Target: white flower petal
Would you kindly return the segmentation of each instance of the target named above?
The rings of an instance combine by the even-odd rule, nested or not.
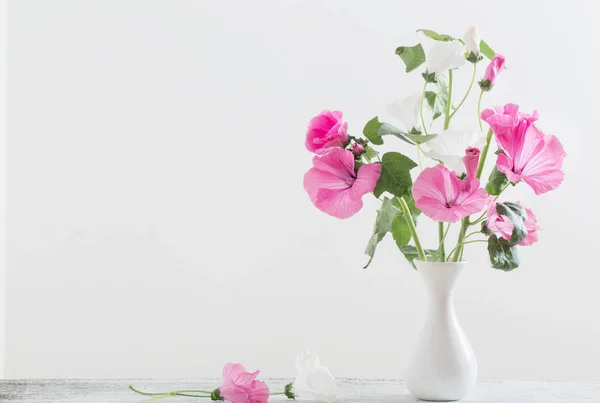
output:
[[[441,74],[450,69],[458,68],[465,64],[466,60],[464,54],[464,46],[458,41],[454,40],[449,42],[437,41],[430,51],[426,53],[426,57],[427,71],[430,73],[434,73],[437,75]]]
[[[485,146],[485,136],[483,132],[472,130],[447,130],[442,132],[439,136],[424,144],[429,148],[424,154],[433,159],[441,161],[450,169],[455,171],[457,175],[461,175],[466,171],[462,159],[465,154],[465,150],[470,147],[481,149]]]
[[[472,24],[468,27],[463,39],[467,48],[467,52],[472,52],[477,55],[478,55],[480,51],[479,47],[480,39],[477,25]]]
[[[420,108],[421,96],[418,94],[414,94],[402,100],[397,100],[388,105],[388,111],[390,115],[399,121],[402,125],[401,129],[408,132],[414,127],[418,129],[421,127],[420,114]]]
[[[291,392],[298,397],[303,398],[327,402],[335,402],[336,396],[336,384],[335,379],[327,368],[319,365],[319,359],[316,354],[306,351],[296,357],[296,364],[298,371],[296,378],[293,383]]]
[[[319,369],[320,365],[319,359],[318,355],[307,350],[296,356],[296,368],[298,373],[309,374],[315,372]]]

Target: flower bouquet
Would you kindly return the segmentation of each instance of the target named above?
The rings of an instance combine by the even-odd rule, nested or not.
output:
[[[306,148],[314,154],[313,167],[304,175],[304,187],[312,203],[321,211],[341,219],[350,218],[363,207],[362,197],[370,193],[382,202],[375,218],[374,230],[365,251],[371,263],[378,245],[387,233],[391,234],[400,251],[421,274],[430,295],[429,314],[406,375],[407,387],[417,397],[429,400],[457,400],[466,395],[475,382],[477,370],[475,356],[454,314],[452,303],[452,290],[458,274],[464,266],[465,245],[486,242],[491,267],[509,272],[519,266],[518,249],[537,243],[539,226],[533,211],[518,201],[504,200],[505,190],[524,182],[537,196],[557,188],[563,180],[562,163],[566,153],[556,136],[543,133],[537,125],[538,112],[524,113],[513,103],[481,110],[484,93],[493,89],[499,76],[505,68],[505,58],[478,37],[477,26],[470,26],[462,39],[424,29],[416,31],[420,42],[413,46],[400,46],[395,50],[409,73],[421,68],[423,81],[421,92],[389,104],[389,112],[402,124],[396,126],[375,117],[366,123],[361,136],[349,134],[342,112],[325,110],[310,121],[305,142]],[[430,249],[422,244],[417,229],[417,220],[422,214],[437,222],[438,243]],[[461,98],[455,98],[458,88],[454,88],[453,75],[465,65],[472,69],[470,83]],[[479,63],[487,65],[478,83],[479,95],[476,112],[461,109],[473,89]],[[453,117],[460,112],[473,116],[473,127],[450,130]],[[397,141],[398,151],[379,153],[376,148],[389,140]],[[454,224],[458,227],[455,247],[447,248],[448,234]],[[492,158],[495,162],[484,186],[481,180],[486,162]],[[415,147],[417,156],[416,163],[401,151]]]

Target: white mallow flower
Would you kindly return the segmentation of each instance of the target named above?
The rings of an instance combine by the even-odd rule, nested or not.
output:
[[[415,94],[401,100],[397,100],[388,105],[387,109],[389,114],[402,124],[398,127],[406,132],[410,132],[414,128],[419,131],[422,131],[421,125],[420,112],[421,94]],[[424,101],[423,109],[424,117],[428,122],[431,118],[431,111],[428,105],[426,105],[426,101]]]
[[[473,53],[478,56],[480,52],[479,44],[480,46],[480,39],[477,25],[472,24],[468,27],[463,39],[465,43],[467,49],[467,53]]]
[[[294,396],[304,399],[310,399],[330,403],[336,401],[336,383],[334,378],[326,367],[321,366],[317,354],[305,350],[303,353],[297,355],[296,360],[297,375],[292,385],[291,390]]]
[[[465,46],[456,40],[448,41],[437,41],[426,36],[423,32],[419,31],[418,33],[421,45],[424,51],[426,59],[426,64],[428,73],[442,74],[448,70],[458,68],[465,64],[466,60],[464,53],[465,53]]]
[[[446,130],[432,140],[423,145],[429,147],[425,153],[428,157],[442,162],[450,169],[455,171],[458,176],[462,175],[466,171],[462,160],[465,155],[466,149],[470,147],[477,148],[481,151],[485,145],[485,135],[483,132],[474,130]]]

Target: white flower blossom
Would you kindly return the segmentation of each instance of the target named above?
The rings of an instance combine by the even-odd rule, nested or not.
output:
[[[309,351],[305,351],[297,355],[296,360],[297,376],[293,383],[291,390],[295,397],[299,397],[303,399],[308,399],[331,403],[336,401],[336,384],[335,379],[327,368],[320,365],[319,358],[316,354]]]
[[[474,130],[445,130],[438,137],[424,144],[428,149],[425,153],[428,157],[442,162],[450,169],[455,171],[458,176],[462,175],[466,171],[462,160],[465,155],[466,149],[470,147],[481,149],[485,146],[485,135],[483,132]]]
[[[473,53],[478,56],[480,52],[479,44],[480,46],[480,39],[477,25],[472,24],[468,27],[463,39],[465,43],[468,53]]]
[[[464,53],[465,53],[465,46],[456,40],[448,41],[438,41],[427,37],[424,33],[419,31],[418,33],[421,45],[424,51],[426,59],[426,64],[428,73],[442,74],[448,70],[458,68],[465,64],[466,60]]]
[[[409,133],[413,128],[418,131],[422,131],[420,112],[421,94],[415,94],[401,100],[397,100],[388,105],[387,109],[389,114],[397,120],[401,124],[399,128]],[[431,110],[424,99],[423,111],[426,122],[431,120]]]

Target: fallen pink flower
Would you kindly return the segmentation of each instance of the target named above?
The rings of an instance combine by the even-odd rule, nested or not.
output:
[[[223,369],[223,383],[218,389],[218,396],[227,401],[233,403],[267,403],[269,395],[269,390],[267,386],[264,382],[255,379],[259,373],[258,370],[251,373],[246,371],[245,367],[241,364],[227,363]]]

